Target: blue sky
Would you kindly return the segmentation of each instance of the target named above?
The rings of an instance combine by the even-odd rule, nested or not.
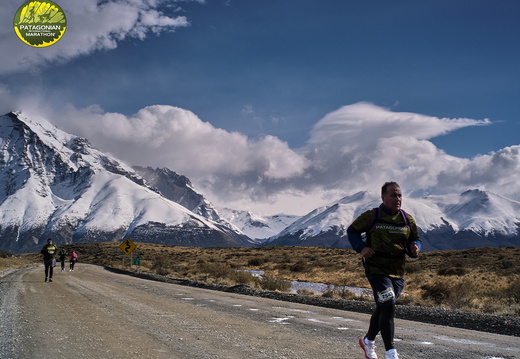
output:
[[[12,106],[44,116],[63,129],[88,138],[97,148],[104,149],[132,164],[166,166],[187,176],[215,202],[243,206],[265,212],[292,210],[301,213],[359,189],[377,190],[383,178],[399,179],[408,185],[410,194],[439,193],[473,187],[497,191],[508,183],[495,180],[498,157],[507,156],[514,163],[503,176],[518,174],[520,63],[520,3],[514,0],[492,1],[469,0],[465,1],[251,0],[162,1],[146,0],[119,1],[69,0],[58,1],[67,14],[68,28],[62,40],[46,49],[33,49],[18,40],[11,29],[12,15],[24,1],[8,0],[9,11],[3,13],[0,43],[4,68],[0,73],[1,110],[8,112]],[[412,155],[394,163],[401,170],[377,163],[390,156],[388,128],[393,128],[393,147],[402,143]],[[168,144],[202,126],[211,140],[195,138],[181,148]],[[153,123],[156,129],[148,138],[136,130],[145,123]],[[200,158],[205,153],[222,152],[222,157],[212,159],[215,169]],[[360,150],[364,150],[372,166],[362,167],[357,162]],[[245,148],[222,148],[236,135]],[[158,107],[139,115],[144,108],[155,105],[179,108],[183,111],[169,111]],[[501,194],[519,200],[520,189],[515,187]],[[467,171],[484,172],[490,176],[469,175],[466,181],[457,181]],[[446,163],[435,170],[416,170],[433,162]],[[322,151],[338,156],[334,158],[312,155]],[[178,116],[176,126],[162,116]],[[243,158],[232,158],[235,152],[251,153]],[[243,196],[228,194],[239,187]],[[371,183],[372,171],[382,172]],[[176,133],[179,123],[184,123],[183,131]],[[165,139],[154,145],[154,136]],[[229,138],[215,140],[221,133]],[[214,147],[203,148],[214,140]],[[407,147],[416,140],[417,147]]]

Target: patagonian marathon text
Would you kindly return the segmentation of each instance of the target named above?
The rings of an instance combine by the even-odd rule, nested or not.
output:
[[[59,30],[60,31],[62,30],[61,25],[19,25],[19,29],[22,30],[41,31]]]

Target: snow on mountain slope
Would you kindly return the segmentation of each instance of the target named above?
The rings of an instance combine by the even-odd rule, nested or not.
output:
[[[518,227],[520,223],[520,202],[516,201],[497,195],[493,193],[480,190],[469,190],[459,195],[440,196],[434,197],[435,201],[439,207],[450,221],[456,231],[471,231],[484,235],[489,235],[497,232],[507,236],[511,236],[518,235]]]
[[[427,232],[439,228],[446,226],[447,224],[452,225],[453,221],[445,216],[437,201],[429,200],[425,198],[404,198],[402,206],[404,210],[410,213],[413,217],[417,225],[423,232]]]
[[[154,169],[150,167],[133,166],[133,168],[138,174],[144,178],[147,184],[164,197],[181,205],[190,211],[224,226],[240,234],[240,229],[235,226],[231,223],[227,221],[211,203],[205,199],[203,195],[197,192],[187,177],[178,174],[167,168],[158,168]]]
[[[277,234],[300,217],[298,216],[281,214],[269,216],[259,216],[247,211],[236,210],[227,208],[219,208],[218,211],[228,220],[245,234],[249,237],[258,240],[266,239]]]
[[[44,120],[34,121],[20,114],[11,114],[0,117],[0,247],[15,252],[33,249],[42,244],[48,236],[52,236],[58,243],[65,242],[101,240],[119,240],[139,229],[141,234],[146,233],[147,238],[135,238],[144,241],[154,240],[154,233],[163,241],[180,236],[174,234],[175,230],[182,231],[184,243],[211,245],[212,241],[217,245],[244,245],[231,238],[236,234],[237,238],[244,235],[234,233],[166,198],[147,186],[142,178],[130,167],[91,147],[86,140],[63,132]],[[197,230],[200,237],[202,232],[207,234],[206,239],[189,234],[188,229]]]
[[[421,233],[421,237],[427,242],[425,247],[431,249],[450,249],[463,244],[468,246],[505,245],[520,245],[520,203],[488,192],[477,190],[469,190],[459,195],[432,196],[421,198],[403,198],[403,208],[413,216]],[[351,196],[347,196],[329,206],[318,208],[296,221],[278,234],[268,239],[266,243],[273,244],[304,244],[312,243],[319,237],[323,243],[324,238],[330,243],[336,243],[345,236],[347,227],[363,212],[379,205],[381,201],[379,196],[368,192],[360,192]]]
[[[83,193],[81,197],[60,209],[60,217],[66,216],[70,218],[74,215],[78,218],[86,218],[82,225],[83,228],[98,228],[111,231],[121,228],[127,228],[127,232],[131,232],[133,228],[154,221],[173,226],[181,224],[196,216],[181,206],[165,199],[155,192],[138,185],[126,178],[106,171],[101,171],[92,179],[92,185]],[[197,219],[203,224],[211,228],[217,229],[212,223],[201,218]]]
[[[367,192],[359,192],[352,196],[346,197],[331,205],[318,208],[301,218],[285,229],[276,237],[280,237],[288,235],[294,235],[299,232],[302,233],[298,236],[302,239],[314,236],[325,232],[334,231],[339,235],[343,234],[350,223],[348,220],[361,213],[360,206],[361,203],[375,203],[375,199]],[[268,242],[272,242],[271,238]]]
[[[23,187],[22,195],[29,196],[19,199],[21,203],[32,204],[34,200],[36,204],[45,203],[47,208],[53,204],[54,213],[71,218],[88,218],[87,226],[110,229],[121,226],[127,226],[131,223],[139,224],[152,220],[171,225],[178,225],[194,215],[179,204],[164,199],[160,195],[125,177],[121,174],[133,175],[133,170],[129,167],[84,144],[80,158],[76,156],[76,152],[67,147],[76,138],[65,133],[48,123],[35,123],[25,117],[24,121],[42,142],[42,149],[45,145],[52,150],[52,155],[58,156],[64,162],[63,166],[67,166],[65,173],[56,172],[56,168],[47,166],[44,158],[39,159],[41,152],[37,149],[27,152],[27,156],[31,161],[32,166],[28,168],[32,175]],[[87,167],[92,171],[88,173],[89,183],[81,192],[80,198],[75,187],[70,185],[78,182],[58,181],[57,175],[75,174],[80,167]],[[209,226],[213,226],[210,222],[200,219]],[[110,164],[110,168],[106,169],[106,164]],[[113,172],[116,166],[118,171]]]
[[[18,226],[22,229],[26,228],[30,228],[36,225],[45,223],[48,217],[53,213],[55,206],[51,198],[48,195],[42,196],[41,191],[42,189],[39,181],[33,178],[29,178],[23,181],[23,186],[9,197],[3,195],[4,199],[0,205],[0,222],[5,226]],[[2,185],[10,181],[0,181]]]

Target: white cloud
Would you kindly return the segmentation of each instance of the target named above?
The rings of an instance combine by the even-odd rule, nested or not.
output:
[[[380,187],[387,180],[399,180],[404,188],[413,191],[435,188],[439,177],[446,165],[453,167],[455,162],[459,167],[466,161],[448,155],[427,140],[464,127],[472,126],[489,125],[489,120],[476,120],[464,118],[449,119],[404,112],[396,112],[368,103],[361,103],[345,106],[328,114],[314,126],[309,142],[305,150],[308,158],[313,160],[314,177],[319,177],[324,186],[331,188],[344,188],[346,192]]]
[[[327,115],[313,127],[308,145],[298,150],[292,149],[286,143],[273,136],[252,140],[240,133],[223,130],[203,121],[190,111],[170,106],[153,106],[142,109],[132,116],[106,112],[94,106],[79,111],[73,108],[47,115],[61,128],[89,139],[95,147],[111,153],[130,164],[166,167],[189,177],[196,187],[212,200],[221,205],[233,205],[272,213],[284,211],[302,214],[318,206],[333,202],[343,196],[359,190],[377,190],[386,180],[397,180],[408,194],[447,193],[473,188],[485,188],[513,198],[520,197],[520,187],[515,180],[520,168],[520,146],[509,147],[497,152],[471,159],[458,158],[447,154],[427,139],[467,126],[490,125],[490,120],[448,119],[409,113],[399,113],[367,103],[359,103],[344,107]]]
[[[46,115],[59,127],[67,131],[87,138],[95,147],[108,152],[129,163],[157,167],[167,167],[181,174],[186,175],[202,189],[206,189],[214,193],[214,197],[220,197],[231,200],[243,196],[265,200],[275,193],[270,193],[271,186],[277,187],[282,183],[290,183],[293,179],[303,175],[308,163],[302,155],[293,150],[284,142],[274,136],[266,136],[257,140],[252,140],[237,132],[230,132],[216,128],[209,123],[201,120],[191,112],[177,107],[156,105],[144,108],[134,115],[129,117],[116,113],[105,113],[95,106],[80,110],[70,107],[66,110]]]
[[[359,103],[343,107],[327,115],[315,125],[306,151],[308,157],[313,159],[314,169],[321,174],[322,183],[329,184],[330,188],[345,188],[345,193],[365,189],[377,189],[387,180],[397,180],[408,193],[446,193],[461,191],[470,188],[483,188],[514,198],[520,198],[520,186],[514,181],[520,169],[520,146],[507,147],[497,152],[470,159],[454,157],[437,148],[429,139],[464,127],[490,125],[492,121],[463,118],[449,119],[411,113],[395,112],[367,103]]]
[[[245,105],[244,105],[242,110],[242,114],[248,115],[253,113],[254,112],[253,107],[251,104],[247,104]]]
[[[511,198],[520,200],[520,186],[518,182],[518,173],[520,173],[520,145],[517,145],[504,148],[498,151],[488,154],[479,156],[470,161],[461,161],[461,165],[457,166],[452,170],[442,172],[439,176],[439,184],[443,186],[449,186],[454,187],[454,183],[459,186],[455,188],[479,188],[486,189]]]
[[[6,74],[29,70],[34,71],[42,71],[44,67],[50,63],[62,62],[67,61],[81,55],[89,54],[97,50],[103,50],[116,48],[119,42],[128,38],[144,39],[151,33],[157,34],[163,31],[172,31],[179,27],[184,27],[189,25],[187,18],[183,16],[171,16],[161,13],[157,8],[165,1],[138,0],[100,1],[94,0],[67,0],[59,3],[66,15],[67,21],[67,29],[63,37],[54,45],[44,48],[32,48],[19,40],[10,26],[4,26],[0,28],[0,45],[2,49],[0,56],[1,67],[0,74]],[[7,24],[12,23],[14,15],[21,2],[14,0],[7,0],[2,3],[2,10],[0,14],[0,23]]]
[[[476,120],[465,118],[450,119],[405,112],[393,112],[387,109],[370,103],[361,102],[356,104],[345,106],[328,114],[314,126],[310,143],[320,143],[329,141],[330,137],[339,138],[340,142],[349,142],[363,138],[363,143],[357,143],[360,145],[368,143],[372,146],[377,139],[405,135],[418,139],[430,139],[464,127],[480,125],[487,125],[491,123],[488,119]]]

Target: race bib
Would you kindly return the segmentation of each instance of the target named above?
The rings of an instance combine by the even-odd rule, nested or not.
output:
[[[394,299],[395,298],[395,294],[392,288],[390,286],[383,291],[377,292],[377,294],[379,302],[383,303]]]

